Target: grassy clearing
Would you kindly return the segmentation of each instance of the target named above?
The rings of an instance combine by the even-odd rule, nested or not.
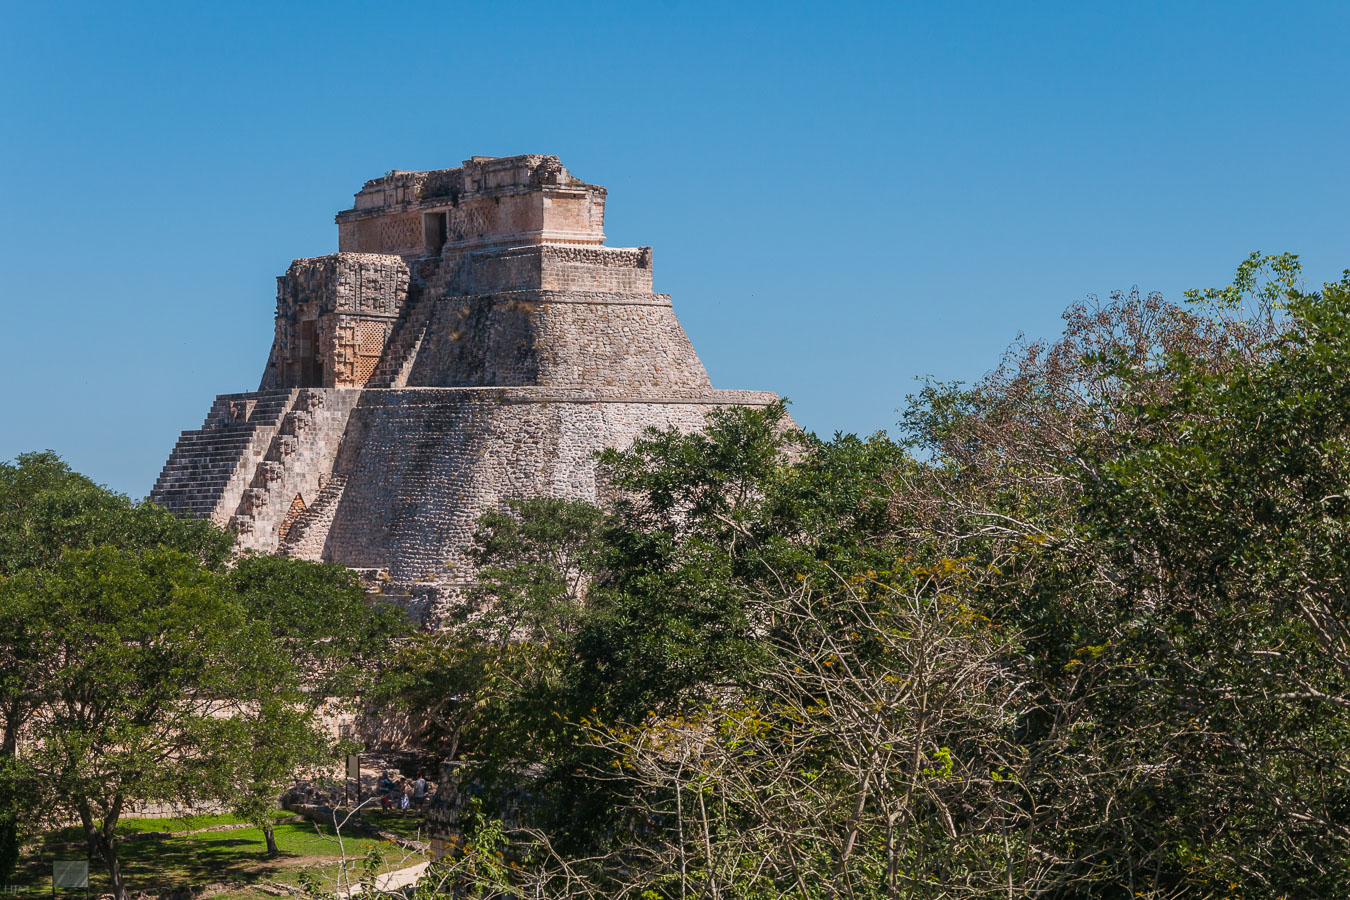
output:
[[[407,839],[427,841],[428,837],[425,820],[421,813],[410,813],[405,816],[393,811],[363,810],[360,816],[364,821],[381,829]]]
[[[116,834],[127,835],[160,832],[170,833],[202,829],[222,825],[244,824],[240,818],[227,814],[213,814],[176,818],[123,818],[117,825]],[[82,828],[78,825],[71,825],[45,832],[39,843],[46,844],[84,842],[85,838]],[[291,812],[284,810],[278,810],[275,815],[278,820],[293,817]]]
[[[382,872],[418,863],[425,857],[407,853],[391,843],[344,833],[340,843],[332,827],[307,822],[298,824],[278,824],[274,831],[281,856],[273,860],[265,859],[265,842],[261,830],[253,827],[121,844],[120,851],[125,879],[130,890],[160,892],[187,885],[220,883],[243,886],[260,883],[295,885],[301,872],[311,869],[323,884],[336,878],[338,866],[333,863],[344,855],[357,863],[373,850],[383,855]],[[82,851],[35,851],[24,856],[13,882],[24,891],[50,892],[52,859],[83,859]],[[183,820],[147,819],[125,821],[125,833],[152,831],[180,831],[240,822],[229,816],[201,816]],[[106,872],[100,860],[90,864],[90,891],[95,895],[108,891]],[[227,895],[242,899],[267,896],[261,892],[242,888]],[[51,840],[79,839],[63,837],[69,828],[50,835]]]

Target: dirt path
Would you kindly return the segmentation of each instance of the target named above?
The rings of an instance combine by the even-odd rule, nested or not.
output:
[[[376,877],[375,888],[378,893],[390,892],[408,886],[415,885],[430,865],[427,861],[410,867],[386,873]],[[356,897],[361,893],[361,887],[354,887],[344,895],[349,898]]]

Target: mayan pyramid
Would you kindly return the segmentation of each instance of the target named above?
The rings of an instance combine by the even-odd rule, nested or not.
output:
[[[258,391],[217,396],[201,429],[183,432],[149,496],[172,511],[232,527],[245,548],[339,563],[358,570],[425,617],[471,574],[466,552],[476,518],[509,498],[544,495],[599,500],[595,451],[625,446],[646,426],[698,428],[710,408],[721,405],[765,406],[778,398],[770,392],[714,390],[666,295],[653,292],[652,249],[604,247],[605,188],[577,180],[553,155],[501,158],[475,157],[458,168],[424,172],[397,171],[364,184],[351,208],[337,214],[339,253],[294,261],[278,280],[275,336]]]

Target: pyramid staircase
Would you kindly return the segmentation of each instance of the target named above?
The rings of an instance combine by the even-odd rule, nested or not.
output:
[[[182,432],[174,449],[150,493],[150,499],[181,516],[201,519],[215,516],[223,521],[234,509],[238,496],[251,476],[250,461],[261,459],[299,391],[293,389],[244,395],[220,395],[215,401],[201,429]],[[235,404],[253,401],[244,417],[232,414]]]
[[[347,476],[339,474],[329,476],[318,494],[310,504],[280,537],[279,550],[290,555],[316,559],[320,558],[323,546],[306,547],[307,539],[318,525],[317,535],[325,535],[331,524],[346,486]]]
[[[435,302],[423,293],[405,305],[403,315],[397,320],[388,346],[374,371],[366,383],[367,388],[388,388],[405,387],[418,352],[427,332]]]
[[[370,388],[399,388],[406,387],[419,350],[425,338],[437,301],[447,295],[450,285],[462,269],[462,261],[444,262],[438,258],[429,258],[413,262],[414,286],[399,318],[395,323],[389,344],[375,370],[365,385]]]

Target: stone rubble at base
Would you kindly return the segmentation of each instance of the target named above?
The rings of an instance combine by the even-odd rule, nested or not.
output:
[[[652,292],[652,249],[604,247],[605,188],[580,182],[552,155],[472,158],[457,169],[394,173],[365,183],[351,209],[338,213],[339,253],[294,261],[278,282],[275,337],[258,391],[217,396],[201,429],[183,432],[149,497],[180,515],[205,518],[235,529],[244,548],[346,564],[433,626],[473,572],[467,552],[477,516],[511,498],[546,496],[602,501],[606,490],[597,475],[595,451],[628,445],[646,427],[698,429],[711,408],[728,405],[764,406],[779,399],[768,392],[714,390],[666,295]]]

